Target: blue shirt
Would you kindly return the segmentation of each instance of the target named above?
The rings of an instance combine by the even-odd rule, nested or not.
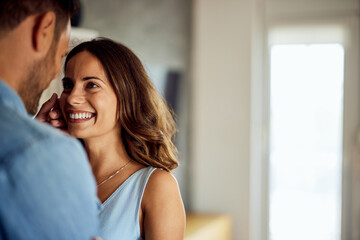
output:
[[[46,239],[85,239],[89,240],[98,235],[98,209],[95,182],[83,148],[77,141],[66,136],[59,131],[35,120],[28,115],[20,98],[10,87],[0,80],[0,209],[0,239],[35,239],[39,240]]]
[[[100,213],[99,215],[101,236],[107,240],[142,240],[140,233],[139,214],[143,195],[148,181],[151,175],[157,168],[151,167],[147,167],[139,170],[133,174],[102,204]]]

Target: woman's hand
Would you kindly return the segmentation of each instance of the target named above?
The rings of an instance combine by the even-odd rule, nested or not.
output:
[[[35,118],[38,120],[49,124],[56,128],[57,128],[67,133],[66,124],[60,109],[59,108],[57,95],[55,92],[50,99],[44,103]]]

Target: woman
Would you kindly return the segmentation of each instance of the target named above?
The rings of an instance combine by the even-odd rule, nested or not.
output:
[[[175,124],[171,114],[166,105],[153,86],[146,73],[139,59],[126,47],[108,39],[96,39],[81,44],[74,48],[68,55],[65,62],[65,76],[62,81],[64,89],[59,100],[59,105],[66,124],[68,133],[82,141],[87,153],[98,188],[98,196],[101,203],[100,219],[101,237],[108,240],[115,239],[184,239],[185,214],[177,182],[170,172],[179,165],[176,159],[176,149],[172,141],[175,131]]]

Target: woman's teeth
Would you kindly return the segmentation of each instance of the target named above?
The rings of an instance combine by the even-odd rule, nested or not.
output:
[[[88,113],[69,113],[69,117],[72,119],[88,119],[92,117],[92,114]]]

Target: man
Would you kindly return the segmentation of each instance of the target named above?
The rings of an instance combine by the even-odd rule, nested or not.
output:
[[[78,6],[77,0],[0,0],[0,144],[0,239],[90,239],[97,235],[98,231],[96,186],[84,152],[77,141],[69,138],[58,131],[35,120],[26,113],[35,114],[42,91],[49,86],[51,80],[57,76],[60,70],[62,57],[66,55],[68,47],[70,26],[69,19]]]

